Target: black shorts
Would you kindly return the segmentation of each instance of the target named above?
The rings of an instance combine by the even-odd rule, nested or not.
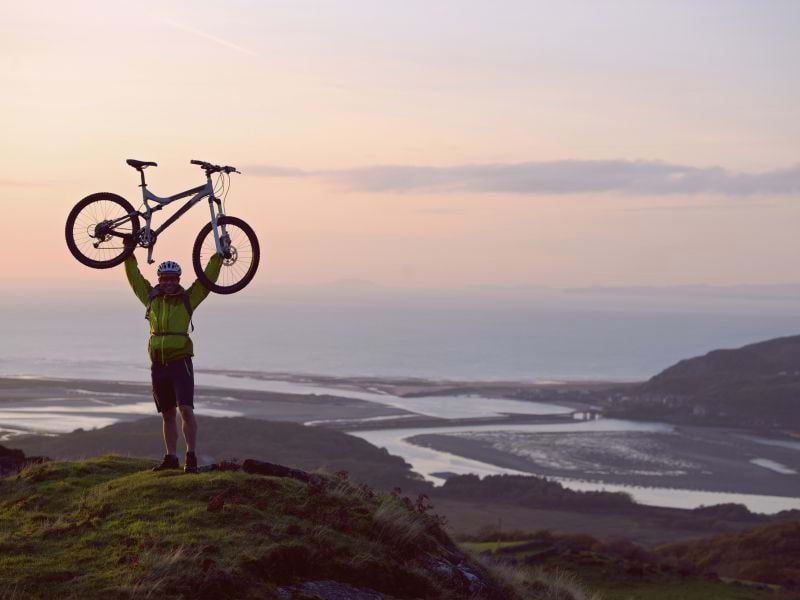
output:
[[[194,382],[193,367],[191,357],[184,357],[171,361],[167,364],[151,363],[151,373],[153,396],[158,412],[178,406],[194,407],[193,402]]]

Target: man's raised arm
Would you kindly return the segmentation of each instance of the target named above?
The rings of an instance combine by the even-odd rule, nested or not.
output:
[[[133,253],[124,261],[125,270],[128,281],[135,294],[144,305],[147,305],[149,294],[153,287],[142,275],[138,267],[138,263]]]
[[[187,291],[189,295],[190,304],[193,311],[207,297],[210,292],[198,279],[194,281]],[[221,258],[218,254],[214,253],[209,260],[204,270],[204,274],[213,282],[216,282],[221,270],[222,263]]]

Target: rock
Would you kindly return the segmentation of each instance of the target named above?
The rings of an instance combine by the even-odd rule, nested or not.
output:
[[[464,562],[453,564],[439,558],[430,558],[423,562],[424,567],[436,574],[438,578],[446,582],[447,588],[456,589],[467,598],[504,598],[505,594],[492,582],[487,580]]]
[[[0,444],[0,477],[17,473],[25,467],[32,464],[39,464],[51,460],[46,457],[36,456],[27,458],[21,450],[6,448]]]
[[[223,509],[225,501],[226,496],[226,492],[223,492],[215,496],[211,499],[208,504],[207,509],[210,512],[217,512]]]
[[[289,477],[307,483],[312,483],[317,484],[323,481],[322,477],[301,470],[293,469],[282,465],[251,459],[246,459],[242,465],[242,470],[247,473],[276,477]]]
[[[9,459],[17,461],[25,460],[25,454],[20,450],[7,448],[1,445],[0,446],[0,459]]]
[[[297,586],[282,586],[278,588],[279,595],[282,599],[291,600],[301,594],[310,597],[317,597],[323,600],[384,600],[384,595],[371,590],[360,588],[356,588],[333,581],[309,581]]]

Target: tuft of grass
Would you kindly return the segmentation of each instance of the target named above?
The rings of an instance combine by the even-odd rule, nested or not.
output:
[[[0,587],[0,600],[23,600],[28,597],[24,589],[17,583],[10,584],[6,584]]]
[[[391,497],[385,497],[374,513],[373,518],[376,528],[376,538],[382,542],[392,544],[402,549],[414,548],[424,543],[426,534],[429,530],[430,524],[424,515],[412,512],[395,498]]]
[[[603,600],[603,596],[599,594],[588,590],[579,580],[575,574],[561,569],[546,571],[539,567],[533,567],[522,565],[511,565],[485,560],[481,561],[485,567],[507,586],[520,598],[534,600]]]

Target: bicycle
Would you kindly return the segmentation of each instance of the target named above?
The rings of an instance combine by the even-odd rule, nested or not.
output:
[[[222,294],[230,294],[241,290],[254,278],[260,259],[259,242],[253,230],[244,220],[224,214],[224,202],[230,182],[230,173],[240,173],[235,167],[215,165],[204,161],[190,160],[191,164],[198,165],[205,171],[206,180],[205,184],[165,198],[158,197],[147,189],[144,172],[148,166],[158,166],[156,162],[128,159],[126,163],[140,172],[144,211],[135,210],[126,199],[116,194],[105,192],[92,194],[79,201],[71,211],[66,221],[65,235],[68,248],[75,258],[84,265],[99,269],[110,268],[120,264],[134,252],[137,246],[148,249],[147,262],[151,264],[155,262],[152,258],[153,250],[159,235],[201,199],[208,197],[211,219],[198,233],[192,251],[193,268],[199,280],[210,290]],[[187,196],[194,196],[156,229],[151,228],[152,215],[171,203]],[[205,264],[214,252],[222,258],[222,267],[217,282],[211,281],[203,271]],[[222,200],[215,195],[217,185],[221,183]],[[215,185],[211,183],[213,174],[219,174]],[[140,228],[140,216],[146,223]],[[156,206],[151,207],[148,201],[156,202]]]

